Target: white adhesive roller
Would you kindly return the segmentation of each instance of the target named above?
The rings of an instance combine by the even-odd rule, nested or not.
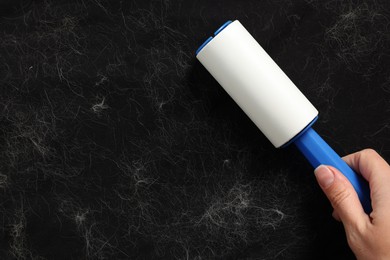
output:
[[[369,188],[367,182],[359,175],[354,172],[340,157],[311,127],[318,117],[318,112],[315,108],[242,25],[239,21],[228,21],[214,33],[214,37],[207,39],[197,50],[197,58],[265,135],[277,148],[294,143],[297,147],[315,168],[322,164],[334,166],[344,174],[354,187],[365,211],[368,213],[372,212]]]
[[[234,21],[221,31],[206,45],[198,52],[197,57],[200,61],[242,109],[272,143],[276,147],[280,147],[287,143],[314,120],[319,113],[301,92],[242,25],[239,21]]]

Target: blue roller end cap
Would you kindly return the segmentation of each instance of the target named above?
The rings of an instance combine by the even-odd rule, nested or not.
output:
[[[214,36],[216,36],[218,34],[224,29],[231,23],[233,22],[230,20],[226,22],[219,28],[219,29],[214,32]]]
[[[197,56],[199,52],[214,38],[210,36],[197,50],[196,53]]]
[[[214,32],[214,36],[216,36],[218,34],[224,29],[231,23],[233,22],[230,20],[226,22],[219,28]],[[197,56],[199,52],[214,38],[212,36],[210,37],[197,49],[196,54]]]
[[[285,144],[280,147],[283,148],[284,148],[295,142],[295,141],[309,129],[310,129],[317,120],[318,118],[318,114],[306,127],[295,136],[289,141]]]

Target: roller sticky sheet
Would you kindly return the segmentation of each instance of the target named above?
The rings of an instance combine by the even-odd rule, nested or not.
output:
[[[196,57],[257,126],[276,148],[283,147],[294,143],[315,169],[321,164],[330,165],[340,170],[352,184],[358,195],[361,203],[366,213],[372,212],[368,183],[359,175],[352,170],[340,157],[311,127],[318,118],[318,111],[301,92],[243,26],[238,20],[227,22],[215,32],[213,37],[208,38],[199,48],[196,53]]]

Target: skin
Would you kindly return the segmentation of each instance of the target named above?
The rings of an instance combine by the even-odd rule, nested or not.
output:
[[[362,175],[369,183],[371,194],[371,199],[373,211],[368,216],[364,211],[359,201],[357,194],[347,179],[338,170],[333,167],[324,165],[319,166],[315,171],[316,178],[320,186],[331,203],[333,207],[333,217],[337,220],[342,222],[344,226],[348,243],[358,260],[373,259],[379,260],[384,259],[390,259],[390,166],[378,153],[371,149],[366,149],[359,152],[354,153],[344,157],[343,158],[349,166]]]

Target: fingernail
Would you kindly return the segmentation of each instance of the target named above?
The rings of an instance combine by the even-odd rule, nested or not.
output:
[[[314,172],[317,180],[319,184],[322,188],[326,188],[330,186],[334,181],[334,174],[327,166],[321,165],[317,167]]]

